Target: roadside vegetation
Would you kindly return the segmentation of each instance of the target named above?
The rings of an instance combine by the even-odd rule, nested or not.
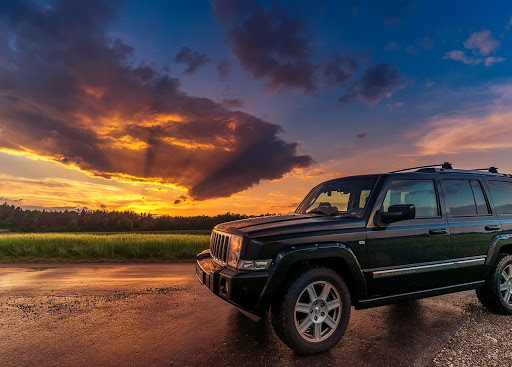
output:
[[[0,231],[7,230],[14,232],[117,232],[140,231],[203,230],[211,230],[216,224],[252,217],[247,215],[230,213],[221,214],[214,216],[183,216],[155,215],[148,213],[139,213],[127,211],[106,211],[98,210],[92,211],[85,208],[81,209],[60,211],[32,210],[27,210],[5,203],[0,206]]]
[[[135,261],[157,262],[192,261],[198,253],[208,248],[211,231],[216,224],[254,217],[241,214],[227,213],[214,216],[183,216],[153,215],[149,213],[91,210],[87,208],[61,211],[27,210],[5,203],[0,206],[0,263],[45,262],[68,262]]]
[[[171,233],[38,233],[0,233],[0,263],[40,262],[86,262],[109,261],[143,261],[147,262],[160,261],[190,261],[195,259],[196,254],[208,248],[210,236],[203,231],[197,234]]]

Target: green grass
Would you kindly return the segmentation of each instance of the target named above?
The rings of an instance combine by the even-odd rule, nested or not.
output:
[[[196,254],[209,247],[209,235],[202,234],[130,233],[109,233],[105,234],[75,233],[1,233],[0,238],[0,262],[4,263],[35,262],[83,262],[106,261],[190,261],[195,259]]]

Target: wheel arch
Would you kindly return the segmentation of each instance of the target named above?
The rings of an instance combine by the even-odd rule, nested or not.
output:
[[[486,265],[494,265],[500,253],[507,253],[512,255],[512,234],[501,234],[496,236],[491,240],[486,260]]]
[[[512,241],[511,243],[503,244],[505,245],[501,246],[499,253],[504,253],[511,254],[512,256]]]
[[[318,258],[307,260],[298,261],[292,264],[282,285],[287,284],[298,276],[303,271],[315,267],[325,267],[333,270],[340,275],[345,282],[350,292],[351,299],[357,302],[360,297],[357,287],[357,284],[346,260],[341,257],[321,257],[323,258]]]
[[[282,289],[305,269],[321,266],[330,268],[337,272],[344,280],[348,287],[353,304],[357,304],[359,299],[365,298],[367,293],[366,282],[358,261],[354,253],[346,244],[340,243],[324,243],[320,244],[292,246],[280,252],[275,259],[273,265],[273,270],[266,285],[258,308],[265,308],[281,294]]]

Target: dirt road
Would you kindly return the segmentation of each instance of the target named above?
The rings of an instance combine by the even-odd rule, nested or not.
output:
[[[247,366],[335,366],[340,365],[363,366],[429,366],[434,356],[453,335],[462,321],[468,306],[477,307],[474,291],[432,298],[402,305],[396,305],[360,311],[353,310],[349,327],[343,339],[331,352],[306,358],[297,356],[282,343],[273,332],[268,318],[256,323],[243,316],[233,307],[211,294],[195,277],[193,264],[83,264],[79,265],[1,265],[0,270],[0,366]]]

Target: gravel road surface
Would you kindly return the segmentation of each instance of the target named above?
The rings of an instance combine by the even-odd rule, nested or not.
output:
[[[341,342],[328,353],[310,357],[298,357],[282,343],[273,332],[268,317],[257,324],[242,315],[232,306],[213,295],[196,280],[193,264],[82,264],[78,265],[1,265],[0,270],[0,366],[287,366],[439,366],[463,366],[512,365],[511,318],[490,314],[479,305],[472,291],[361,311],[353,310],[348,330]]]

